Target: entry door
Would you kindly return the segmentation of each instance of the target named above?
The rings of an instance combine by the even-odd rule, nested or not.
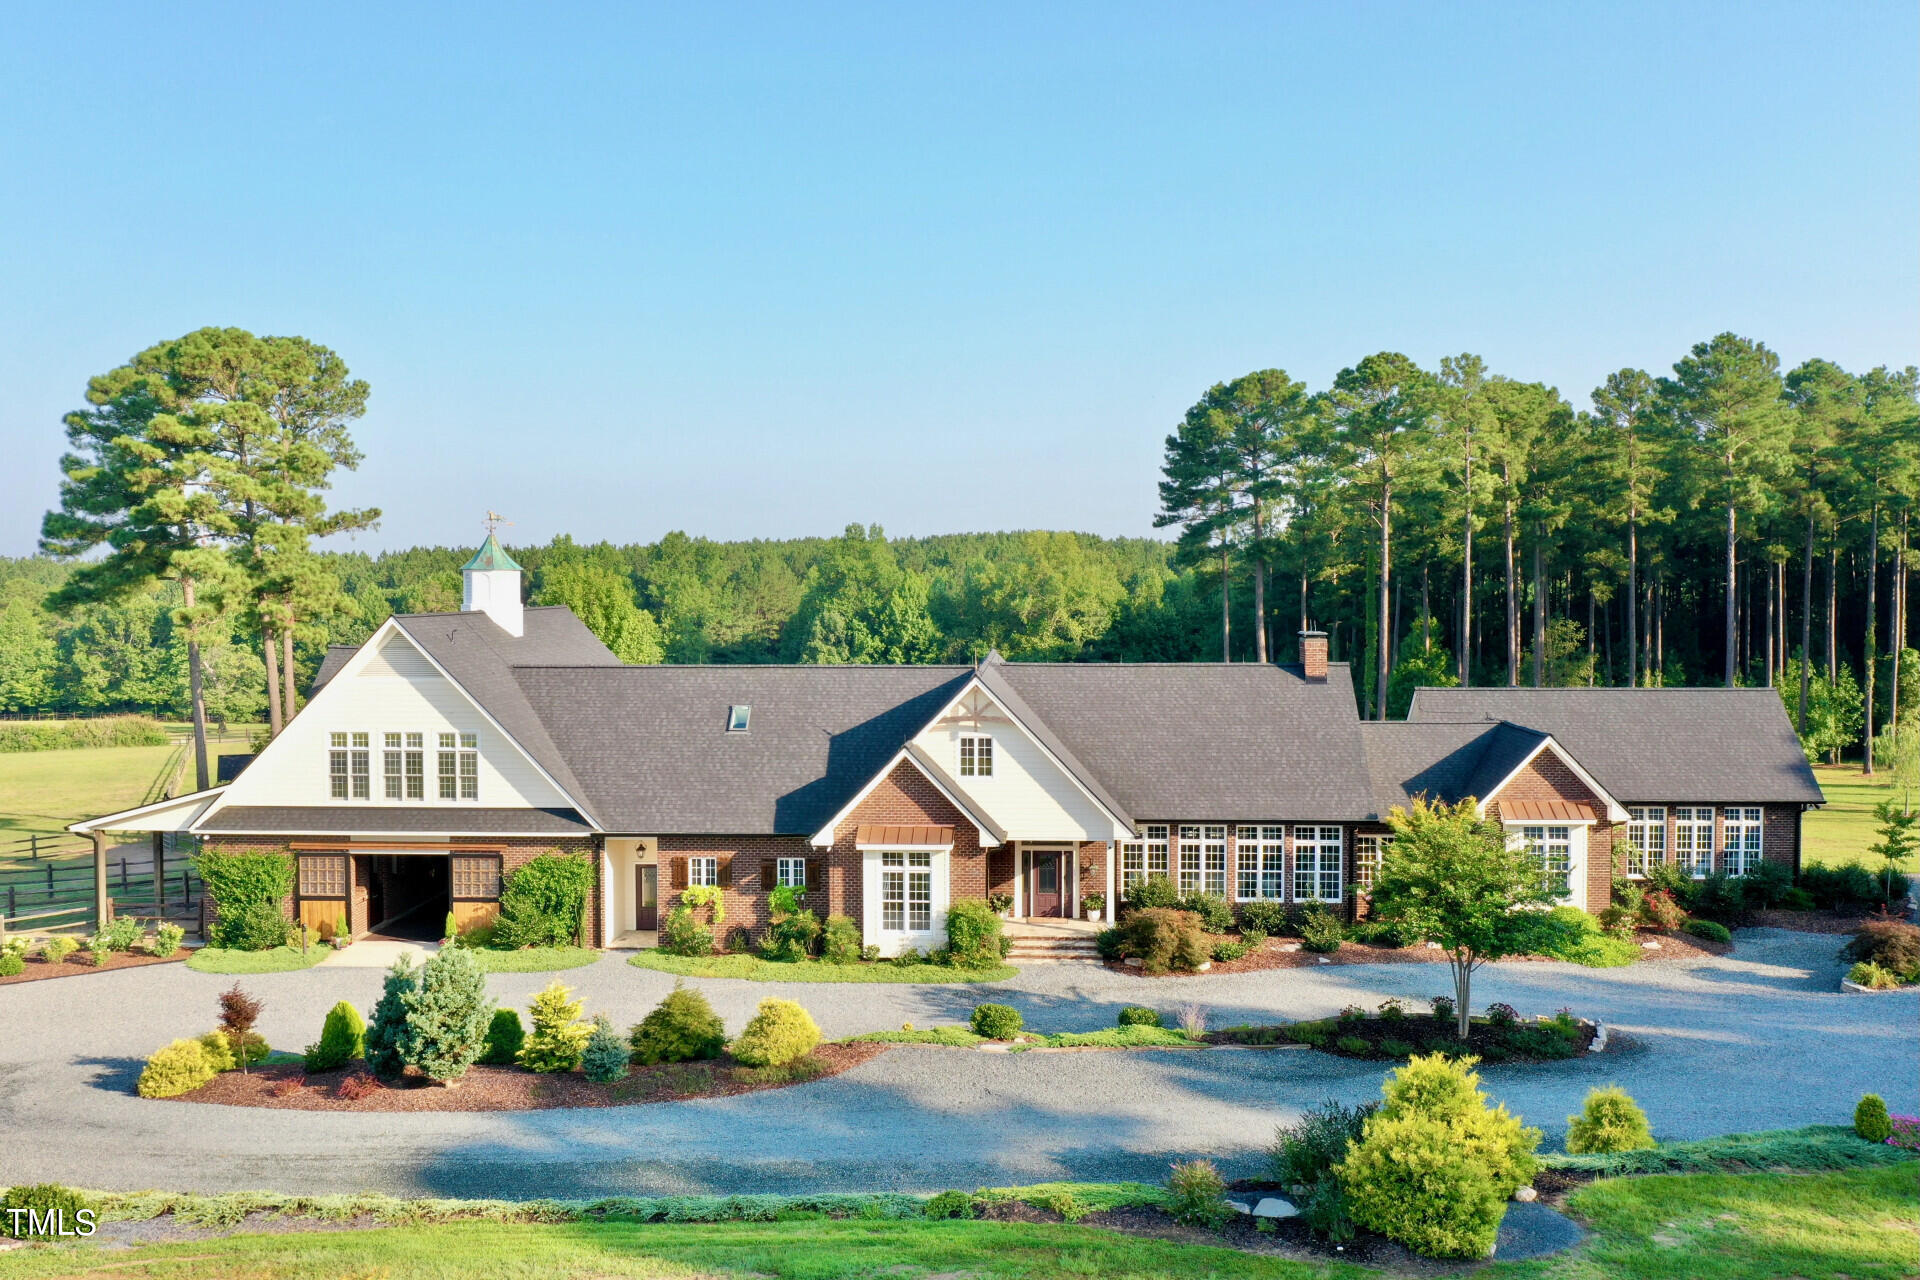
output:
[[[641,931],[650,931],[658,928],[657,865],[636,865],[636,892],[635,929]]]
[[[1030,852],[1029,915],[1036,917],[1060,917],[1067,914],[1064,907],[1065,864],[1067,855],[1064,851],[1038,850]]]

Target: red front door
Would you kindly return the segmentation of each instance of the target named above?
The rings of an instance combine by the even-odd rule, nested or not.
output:
[[[636,865],[635,917],[636,921],[635,928],[641,931],[650,931],[658,929],[657,864]]]
[[[1064,899],[1067,853],[1060,851],[1042,851],[1030,852],[1029,893],[1029,915],[1036,917],[1061,917],[1067,914]]]

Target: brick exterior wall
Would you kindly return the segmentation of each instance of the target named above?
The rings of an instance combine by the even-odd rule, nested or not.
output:
[[[1616,825],[1607,821],[1605,802],[1551,749],[1542,751],[1487,801],[1487,816],[1494,821],[1502,821],[1502,804],[1516,801],[1537,802],[1561,801],[1585,806],[1599,818],[1588,828],[1585,897],[1588,910],[1596,912],[1610,904],[1614,872],[1613,851]]]
[[[1794,871],[1803,812],[1798,805],[1763,805],[1762,860]],[[1725,848],[1725,808],[1754,806],[1736,801],[1706,805],[1700,802],[1688,802],[1633,799],[1620,802],[1627,808],[1658,807],[1665,811],[1666,845],[1666,861],[1673,861],[1675,845],[1675,808],[1711,807],[1714,812],[1713,842],[1714,848],[1713,868],[1718,871],[1731,871]],[[1624,827],[1618,835],[1623,842],[1626,838]]]

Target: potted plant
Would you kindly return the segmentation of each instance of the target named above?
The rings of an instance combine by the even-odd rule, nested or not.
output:
[[[1105,895],[1097,893],[1083,895],[1081,903],[1085,918],[1091,921],[1100,919],[1103,915],[1106,903]]]
[[[1010,917],[1013,906],[1012,894],[1002,893],[989,894],[987,899],[990,909],[997,915],[1003,918]]]
[[[344,950],[351,942],[350,928],[344,915],[335,920],[334,925],[332,943],[336,950]]]

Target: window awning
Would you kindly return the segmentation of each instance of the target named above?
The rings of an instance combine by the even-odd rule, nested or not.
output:
[[[1594,810],[1585,804],[1558,800],[1546,801],[1514,801],[1499,801],[1499,812],[1503,823],[1528,822],[1588,823],[1597,821],[1598,817]]]
[[[954,842],[954,827],[948,826],[875,825],[861,825],[856,828],[855,848],[918,849],[942,849],[951,847]]]

